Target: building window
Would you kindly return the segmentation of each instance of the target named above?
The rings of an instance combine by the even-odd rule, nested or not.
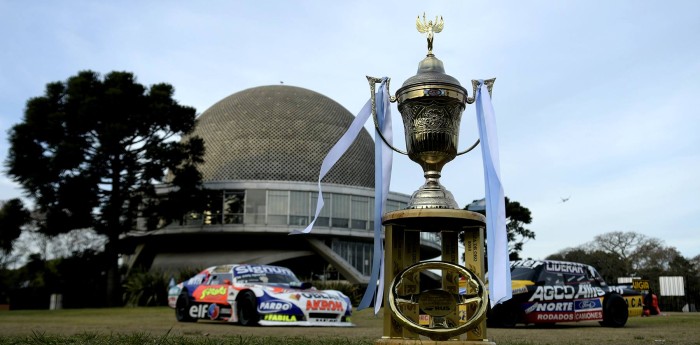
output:
[[[246,190],[245,211],[244,224],[265,224],[266,196],[266,190]]]
[[[365,276],[369,276],[371,273],[372,263],[373,247],[373,243],[357,242],[345,241],[334,239],[331,244],[331,249]]]
[[[268,207],[267,224],[272,225],[284,225],[288,224],[287,216],[289,212],[289,191],[270,190],[268,193]]]
[[[330,216],[331,200],[330,195],[327,193],[323,195],[324,207],[322,208],[316,221],[314,225],[317,226],[323,226],[328,227],[330,223],[329,224]],[[318,193],[311,193],[311,203],[312,207],[309,210],[309,216],[312,217],[315,215],[316,206],[318,201]]]
[[[388,200],[387,199],[385,207],[386,206],[385,212],[389,212],[398,210],[402,208],[400,202],[393,200]]]
[[[351,220],[351,228],[355,229],[359,229],[366,230],[370,214],[369,209],[369,198],[362,196],[352,196],[351,213],[352,213]]]
[[[350,195],[340,194],[332,194],[331,221],[331,226],[341,228],[349,228],[350,208]]]
[[[244,210],[244,205],[245,191],[239,190],[234,191],[224,191],[224,198],[223,202],[224,212],[224,224],[243,224]]]
[[[290,196],[290,203],[289,207],[290,211],[290,220],[289,224],[296,226],[305,226],[309,224],[310,202],[309,193],[305,192],[291,191]],[[314,212],[315,210],[315,203],[314,206]]]

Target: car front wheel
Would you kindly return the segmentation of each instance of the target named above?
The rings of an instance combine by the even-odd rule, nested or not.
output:
[[[626,324],[628,317],[629,313],[627,305],[623,297],[617,294],[613,294],[606,297],[604,301],[603,316],[603,320],[601,323],[602,326],[611,327],[622,327]]]
[[[259,315],[257,311],[257,300],[254,294],[250,291],[245,291],[237,298],[238,314],[238,319],[240,324],[244,326],[253,326],[258,324],[259,319]]]
[[[182,322],[196,322],[196,319],[190,316],[189,312],[191,305],[190,297],[185,289],[179,295],[176,301],[175,313],[177,321]]]
[[[492,327],[499,328],[511,328],[515,327],[520,317],[520,311],[517,304],[513,303],[505,302],[505,303],[496,305],[496,307],[491,310],[488,321],[488,325]]]

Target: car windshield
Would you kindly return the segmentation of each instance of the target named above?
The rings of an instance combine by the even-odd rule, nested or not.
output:
[[[291,276],[286,274],[276,274],[272,273],[264,274],[255,273],[251,274],[242,275],[237,277],[237,283],[251,283],[274,284],[280,284],[301,283],[295,276]]]
[[[511,279],[514,280],[524,280],[535,281],[536,272],[534,269],[525,267],[514,267],[511,271]]]

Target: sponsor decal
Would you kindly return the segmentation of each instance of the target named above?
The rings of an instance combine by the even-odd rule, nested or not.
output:
[[[573,302],[553,302],[549,303],[534,303],[535,310],[533,311],[540,312],[568,312],[573,311]]]
[[[309,299],[311,300],[307,300],[306,309],[308,311],[344,311],[343,303],[339,301],[317,300],[313,300]]]
[[[591,310],[602,310],[602,304],[600,299],[596,298],[593,299],[577,300],[574,302],[576,311]]]
[[[297,320],[296,316],[294,315],[271,314],[266,314],[263,316],[263,320],[268,321],[289,322],[296,322]]]
[[[524,260],[522,261],[517,261],[511,262],[511,267],[518,267],[535,268],[544,264],[543,263],[542,261],[532,260]]]
[[[609,286],[608,289],[609,292],[612,292],[620,294],[624,294],[624,287],[620,286]]]
[[[309,321],[314,322],[323,322],[327,323],[338,322],[340,321],[338,319],[328,318],[310,318]]]
[[[291,294],[290,293],[289,298],[293,300],[299,301],[301,297],[301,294],[297,293],[295,294]]]
[[[200,296],[199,299],[203,299],[208,296],[226,295],[227,289],[224,285],[220,287],[216,288],[206,288],[202,291]]]
[[[272,300],[270,301],[266,301],[259,304],[258,310],[262,313],[273,313],[290,310],[292,308],[292,304],[289,302],[277,300]]]
[[[641,296],[634,296],[630,297],[624,297],[624,298],[627,303],[628,307],[635,308],[639,307],[643,307],[643,301]]]
[[[190,307],[189,312],[190,317],[200,319],[211,316],[210,312],[216,312],[217,316],[220,311],[216,305],[217,304],[197,304]]]
[[[650,289],[650,285],[648,280],[644,280],[634,279],[632,283],[632,288],[636,290],[642,291],[643,290],[648,290]]]
[[[341,300],[341,298],[335,295],[327,294],[329,293],[318,292],[308,293],[310,292],[306,292],[301,294],[302,297],[309,299],[326,299]]]
[[[208,309],[208,315],[211,320],[214,320],[218,318],[220,313],[220,309],[218,305],[214,304],[211,304]]]
[[[536,302],[537,303],[533,303],[528,306],[528,304],[524,304],[523,306],[525,306],[524,310],[525,314],[529,314],[533,312],[537,307],[538,303]]]
[[[518,294],[527,293],[527,287],[523,286],[522,287],[518,287],[514,289],[512,289],[512,294],[514,295]]]
[[[539,321],[550,321],[554,322],[559,321],[573,321],[575,316],[571,313],[539,313],[541,314],[537,314],[536,320]]]
[[[556,262],[546,261],[545,264],[545,270],[552,272],[557,272],[582,275],[585,274],[584,267],[582,264],[573,263],[565,262]]]
[[[426,326],[430,324],[430,316],[426,314],[420,314],[419,317],[419,325],[424,326]]]
[[[588,285],[579,285],[577,290],[574,286],[567,285],[565,286],[538,286],[529,301],[546,301],[568,299],[579,299],[599,297],[605,295],[605,291],[601,288]]]
[[[585,312],[579,312],[575,313],[575,320],[579,321],[584,320],[595,320],[602,319],[603,317],[602,311],[589,311]]]
[[[244,265],[235,267],[233,271],[235,276],[250,274],[281,274],[291,276],[295,276],[293,272],[289,269],[284,267],[273,266],[257,265]]]

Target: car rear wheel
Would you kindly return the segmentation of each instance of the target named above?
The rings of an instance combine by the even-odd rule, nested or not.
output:
[[[238,319],[240,324],[244,326],[253,326],[258,324],[259,319],[259,315],[257,311],[257,300],[254,294],[250,291],[243,291],[237,299],[238,313]]]
[[[626,324],[628,317],[629,313],[627,305],[623,297],[617,294],[613,294],[606,297],[604,301],[603,316],[603,320],[601,323],[602,326],[609,327],[622,327]]]
[[[196,322],[196,319],[189,315],[189,311],[192,304],[190,300],[190,297],[185,289],[179,295],[176,301],[175,313],[177,321],[182,322]]]

